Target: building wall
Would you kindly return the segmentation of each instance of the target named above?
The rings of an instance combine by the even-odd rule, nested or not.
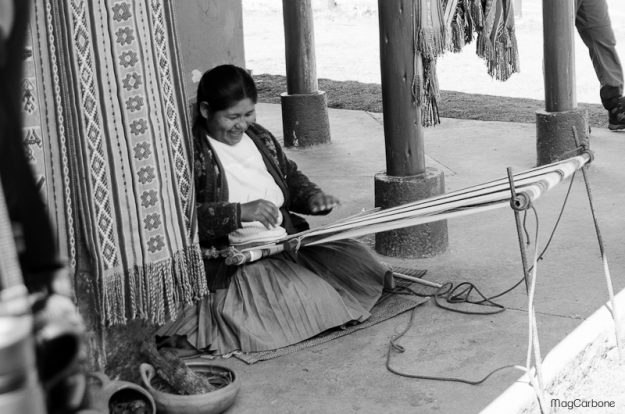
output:
[[[245,66],[242,8],[242,0],[186,0],[172,2],[175,12],[176,26],[186,98],[190,100],[195,97],[198,79],[204,71],[221,64],[229,63],[241,66]]]

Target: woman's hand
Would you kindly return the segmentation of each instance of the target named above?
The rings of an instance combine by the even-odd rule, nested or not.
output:
[[[336,206],[340,204],[339,200],[336,197],[320,192],[311,197],[308,201],[308,205],[312,213],[318,213],[329,212]]]
[[[268,229],[272,229],[279,224],[280,213],[278,207],[273,203],[263,199],[259,199],[246,203],[241,203],[241,221],[246,222],[259,221]]]

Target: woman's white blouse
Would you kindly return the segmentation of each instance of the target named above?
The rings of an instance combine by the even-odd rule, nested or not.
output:
[[[280,208],[284,203],[284,195],[267,169],[260,152],[252,140],[245,133],[239,143],[232,145],[226,144],[209,137],[209,142],[222,164],[225,171],[229,194],[228,201],[235,203],[245,203],[260,199],[268,200]],[[272,230],[268,230],[259,221],[242,223],[243,228],[231,233],[229,237],[232,244],[248,243],[254,241],[267,241],[274,240],[286,235],[285,229],[279,226]]]

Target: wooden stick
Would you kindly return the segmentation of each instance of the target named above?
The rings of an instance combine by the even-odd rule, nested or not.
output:
[[[430,287],[440,288],[443,286],[440,284],[436,283],[412,276],[411,276],[396,272],[393,272],[393,276],[397,278],[408,280],[417,283]]]

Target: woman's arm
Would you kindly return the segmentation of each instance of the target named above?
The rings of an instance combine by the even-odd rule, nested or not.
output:
[[[278,144],[277,149],[278,155],[281,159],[280,163],[283,167],[288,188],[291,196],[290,205],[290,210],[297,213],[312,215],[321,215],[328,214],[340,202],[335,197],[327,194],[317,185],[310,180],[304,173],[300,171],[296,163],[288,158],[280,146]]]
[[[258,124],[253,124],[248,131],[252,133],[256,140],[259,140],[263,146],[269,153],[276,163],[280,171],[281,179],[286,184],[289,194],[289,210],[296,213],[312,215],[326,214],[330,212],[333,207],[338,204],[338,200],[334,197],[326,194],[302,172],[299,169],[296,163],[288,158],[284,152],[280,144],[270,131]]]

